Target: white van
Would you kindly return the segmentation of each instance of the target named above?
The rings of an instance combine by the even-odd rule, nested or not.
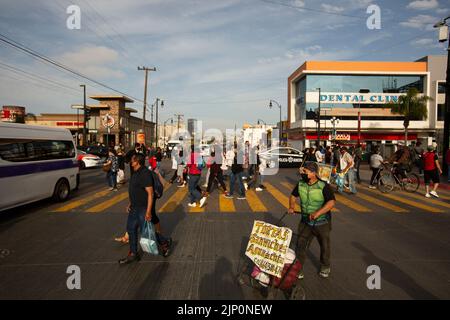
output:
[[[72,136],[69,130],[65,129],[3,122],[0,127],[0,211],[8,209],[43,199],[51,197],[56,201],[65,201],[69,196],[70,192],[78,187],[79,181],[79,166]]]

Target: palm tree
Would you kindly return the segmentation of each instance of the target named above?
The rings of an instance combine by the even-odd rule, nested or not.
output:
[[[399,96],[397,103],[393,102],[387,104],[387,106],[391,108],[391,112],[394,114],[399,114],[404,116],[405,140],[405,145],[407,145],[408,137],[408,128],[411,120],[426,120],[428,115],[427,108],[427,102],[433,98],[425,95],[420,95],[419,91],[415,88],[409,88],[406,94]]]

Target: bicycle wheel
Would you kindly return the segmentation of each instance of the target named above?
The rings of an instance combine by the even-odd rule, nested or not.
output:
[[[413,193],[417,191],[420,186],[420,179],[418,175],[414,173],[409,173],[408,175],[407,173],[407,178],[405,182],[403,183],[403,187],[406,192]]]
[[[390,192],[394,189],[395,185],[395,179],[393,175],[389,172],[390,173],[380,173],[380,175],[378,181],[378,188],[381,192],[386,193]]]

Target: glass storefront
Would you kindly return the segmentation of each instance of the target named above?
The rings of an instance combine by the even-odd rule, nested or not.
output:
[[[295,86],[296,105],[295,109],[296,121],[303,119],[314,119],[314,113],[318,106],[318,102],[312,102],[307,99],[307,93],[312,92],[317,92],[317,88],[321,88],[321,92],[346,93],[353,93],[358,94],[361,89],[368,89],[370,93],[379,94],[398,94],[404,93],[411,88],[416,88],[420,93],[424,93],[425,76],[419,75],[353,75],[319,74],[313,74],[305,76],[298,81]],[[322,108],[383,108],[383,105],[374,103],[367,101],[363,103],[340,103],[336,101],[335,103],[321,103]],[[371,116],[369,120],[399,120],[396,116]],[[353,120],[358,118],[349,116],[347,120]]]

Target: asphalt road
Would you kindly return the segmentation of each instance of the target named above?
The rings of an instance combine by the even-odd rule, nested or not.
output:
[[[243,254],[254,220],[258,219],[277,224],[286,210],[286,199],[298,178],[295,169],[281,169],[279,175],[267,178],[268,189],[262,193],[251,192],[246,200],[226,200],[213,191],[204,210],[192,210],[187,207],[187,190],[170,186],[158,203],[163,231],[174,239],[173,254],[168,258],[148,256],[138,263],[120,267],[116,261],[127,254],[128,248],[112,240],[125,231],[126,220],[125,207],[127,203],[126,184],[116,193],[107,191],[104,173],[99,169],[89,169],[82,172],[80,190],[72,195],[68,203],[56,204],[48,200],[0,213],[0,299],[263,299],[259,292],[237,283],[236,276],[239,265],[247,261]],[[338,197],[337,211],[333,213],[332,248],[332,276],[328,279],[322,279],[317,276],[319,251],[316,240],[312,244],[305,266],[305,278],[301,283],[307,299],[450,299],[450,191],[441,192],[441,199],[426,199],[421,192],[412,195],[397,191],[387,195],[367,189],[366,182],[359,186],[358,196],[346,194]],[[66,283],[69,276],[66,272],[69,265],[78,265],[81,270],[81,290],[68,290]],[[380,266],[381,273],[381,290],[368,290],[366,283],[368,277],[367,268],[372,265]],[[289,216],[281,222],[296,232],[299,216]]]

